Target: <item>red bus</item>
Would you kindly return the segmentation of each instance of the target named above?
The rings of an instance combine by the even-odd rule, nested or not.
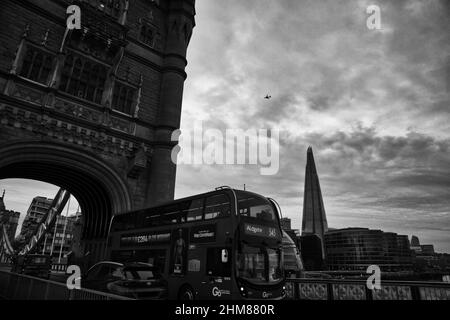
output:
[[[144,262],[157,266],[167,280],[169,299],[191,300],[198,299],[280,299],[285,296],[284,279],[284,271],[282,255],[282,232],[277,207],[272,200],[252,192],[232,189],[228,187],[220,187],[214,191],[177,200],[146,209],[116,215],[111,222],[108,244],[109,260],[120,262]]]

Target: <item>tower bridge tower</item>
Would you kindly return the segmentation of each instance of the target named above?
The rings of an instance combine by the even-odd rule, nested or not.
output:
[[[175,168],[170,156],[174,143],[170,138],[173,131],[179,128],[186,63],[186,52],[195,24],[195,0],[55,0],[29,1],[4,0],[0,16],[0,178],[27,178],[51,183],[66,189],[78,199],[84,216],[83,239],[86,252],[90,253],[91,263],[102,258],[111,217],[121,212],[145,207],[174,198]],[[81,8],[81,30],[66,30],[66,8],[73,4]]]

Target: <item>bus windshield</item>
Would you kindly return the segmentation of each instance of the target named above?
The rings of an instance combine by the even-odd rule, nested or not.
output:
[[[277,283],[282,280],[281,251],[282,250],[269,248],[244,245],[243,244],[237,255],[237,273],[238,277],[255,284],[272,284]]]
[[[245,217],[257,219],[263,221],[277,223],[277,217],[272,205],[265,198],[249,193],[244,193],[237,191],[238,203],[238,211],[240,216]]]

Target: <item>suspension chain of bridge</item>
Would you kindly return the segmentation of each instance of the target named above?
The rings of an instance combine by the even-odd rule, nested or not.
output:
[[[2,227],[0,241],[2,253],[10,260],[15,255],[25,255],[29,253],[33,253],[44,238],[47,230],[51,230],[55,223],[57,218],[61,213],[70,198],[70,193],[66,190],[60,188],[52,202],[52,203],[40,222],[37,226],[27,244],[23,246],[24,247],[17,251],[16,252],[10,242],[5,224]]]

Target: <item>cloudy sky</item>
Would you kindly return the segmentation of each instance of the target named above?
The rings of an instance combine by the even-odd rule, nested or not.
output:
[[[438,251],[450,251],[450,2],[445,0],[399,0],[393,1],[319,0],[197,0],[196,26],[188,51],[188,63],[183,106],[182,131],[187,133],[195,121],[202,121],[205,129],[280,129],[280,170],[276,175],[264,176],[256,165],[182,165],[178,166],[176,198],[210,190],[216,186],[225,185],[242,188],[245,183],[248,189],[274,198],[281,204],[284,216],[291,217],[294,228],[300,228],[307,146],[312,145],[320,179],[329,226],[336,228],[353,226],[375,228],[419,237],[422,243],[433,243]],[[30,182],[25,190],[20,180],[2,180],[0,187],[7,187],[7,207],[24,212],[29,204],[21,200],[25,192],[34,195],[38,189],[41,195],[53,197],[57,189]],[[368,5],[378,5],[381,10],[381,30],[369,30],[366,25]],[[263,99],[268,92],[273,98]]]
[[[188,51],[188,77],[185,88],[182,123],[182,130],[187,131],[195,120],[203,120],[205,128],[277,128],[281,130],[280,145],[280,170],[276,176],[262,176],[256,166],[196,166],[180,165],[177,177],[177,197],[208,190],[220,185],[243,187],[271,196],[280,202],[284,215],[292,218],[294,227],[300,228],[307,146],[312,145],[320,178],[329,226],[335,228],[353,226],[376,228],[410,235],[417,234],[423,243],[434,243],[438,250],[450,252],[450,19],[450,2],[433,0],[408,1],[240,0],[212,1],[198,0],[197,5],[196,27]],[[373,3],[381,8],[381,30],[368,30],[366,8]],[[269,100],[263,99],[268,92],[273,97]]]

